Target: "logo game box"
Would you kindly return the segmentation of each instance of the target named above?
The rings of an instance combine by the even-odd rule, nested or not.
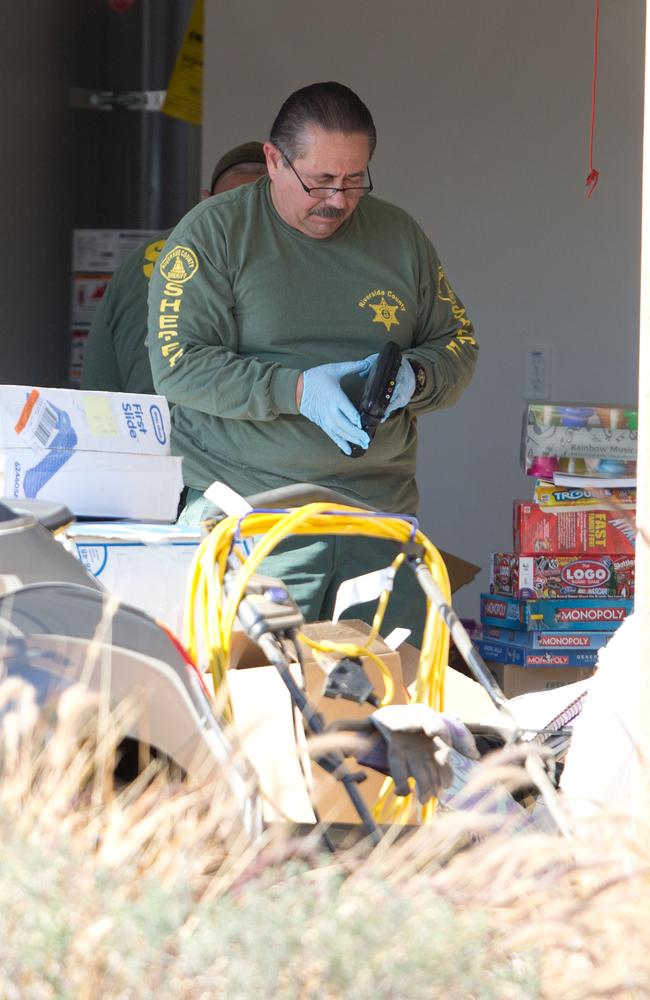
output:
[[[635,567],[634,556],[610,554],[597,557],[589,555],[523,555],[515,553],[492,553],[490,564],[490,589],[492,593],[524,599],[577,597],[592,598],[614,597],[629,598],[634,597]]]

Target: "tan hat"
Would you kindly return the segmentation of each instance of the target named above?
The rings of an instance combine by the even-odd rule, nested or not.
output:
[[[224,154],[218,161],[215,166],[211,179],[210,190],[212,191],[219,177],[227,170],[234,166],[244,163],[258,163],[266,165],[266,160],[263,149],[262,143],[255,141],[239,145]]]

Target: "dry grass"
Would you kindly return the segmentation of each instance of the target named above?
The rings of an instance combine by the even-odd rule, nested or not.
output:
[[[650,997],[650,912],[650,853],[646,840],[612,817],[586,825],[569,839],[532,832],[516,835],[504,827],[488,833],[479,817],[444,815],[434,827],[371,851],[349,851],[335,858],[319,856],[314,842],[269,838],[254,849],[242,838],[227,798],[219,788],[176,787],[154,765],[132,785],[116,790],[111,779],[116,748],[131,707],[125,705],[109,720],[98,702],[75,688],[61,698],[56,716],[40,717],[30,689],[15,680],[0,686],[1,723],[0,754],[0,997],[7,1000],[126,998],[285,998],[291,1000],[354,998],[448,998],[581,1000],[590,997]],[[468,834],[482,829],[483,839],[468,846]]]

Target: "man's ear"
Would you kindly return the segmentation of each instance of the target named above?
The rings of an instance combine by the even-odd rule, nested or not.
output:
[[[282,165],[283,157],[279,150],[270,142],[266,142],[263,147],[266,158],[268,172],[272,179],[274,175]]]

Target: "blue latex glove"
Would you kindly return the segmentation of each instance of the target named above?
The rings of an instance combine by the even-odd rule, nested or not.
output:
[[[340,381],[344,377],[353,373],[366,378],[378,355],[373,355],[368,358],[353,362],[324,364],[307,370],[303,373],[303,391],[299,409],[301,414],[321,428],[346,455],[351,453],[351,444],[355,444],[364,449],[368,448],[370,440],[368,434],[362,429],[359,412],[341,388]]]
[[[402,408],[407,405],[414,393],[416,386],[416,381],[414,372],[409,362],[406,358],[402,358],[400,366],[396,378],[396,382],[391,399],[386,409],[385,415],[382,419],[382,423],[397,409]]]

